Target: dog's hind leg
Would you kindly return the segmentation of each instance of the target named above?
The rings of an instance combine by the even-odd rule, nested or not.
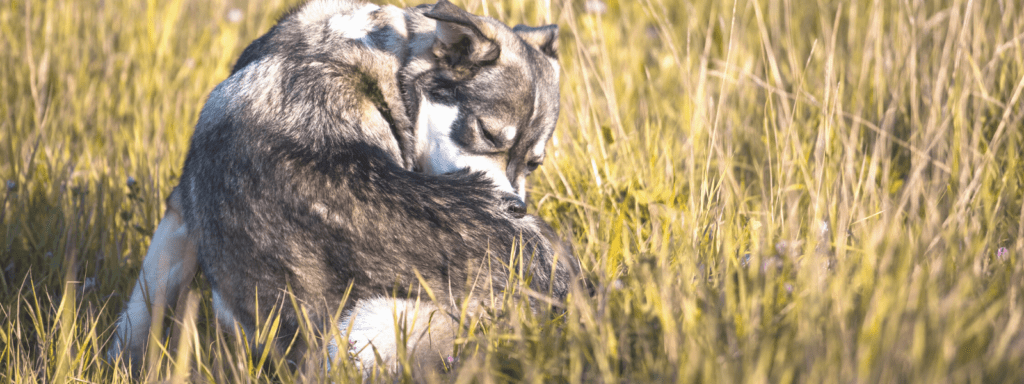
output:
[[[188,231],[181,210],[181,194],[176,187],[167,200],[167,210],[156,230],[144,260],[141,272],[125,309],[120,315],[113,338],[112,343],[107,352],[107,358],[112,361],[122,357],[139,363],[152,321],[152,310],[162,309],[166,306],[175,304],[182,289],[187,286],[196,273],[197,263],[195,245],[189,240]]]
[[[393,373],[400,371],[399,347],[404,346],[406,358],[414,360],[414,369],[425,369],[442,368],[454,362],[453,347],[459,324],[458,318],[428,300],[400,299],[381,296],[357,301],[354,308],[344,313],[339,325],[339,329],[343,335],[351,329],[348,352],[367,378],[379,363],[383,363],[385,371]],[[332,359],[340,349],[332,339],[328,349]]]

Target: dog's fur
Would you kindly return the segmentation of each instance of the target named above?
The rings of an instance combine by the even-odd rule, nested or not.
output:
[[[213,288],[213,307],[220,322],[252,334],[254,324],[273,308],[280,311],[283,340],[290,340],[300,324],[291,297],[315,324],[351,331],[352,350],[363,367],[372,368],[376,353],[394,370],[397,350],[393,320],[397,314],[409,336],[407,348],[420,361],[449,357],[457,323],[449,314],[474,291],[474,303],[486,302],[490,291],[503,289],[511,273],[529,273],[531,288],[563,299],[578,276],[579,266],[543,220],[525,214],[526,177],[542,160],[558,114],[557,26],[511,28],[493,19],[472,15],[446,2],[406,9],[340,0],[315,0],[284,16],[278,24],[244,50],[230,77],[212,91],[196,126],[180,183],[170,196],[166,215],[159,225],[107,356],[139,356],[150,325],[150,306],[172,303],[199,267]],[[351,293],[340,324],[327,324],[351,286]],[[421,280],[437,295],[437,302],[417,299]]]

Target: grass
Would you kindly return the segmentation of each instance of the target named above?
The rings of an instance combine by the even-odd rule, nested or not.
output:
[[[511,24],[556,22],[561,26],[562,117],[544,166],[532,177],[533,210],[561,229],[599,285],[595,297],[571,297],[562,316],[532,315],[511,292],[491,320],[473,324],[459,341],[465,357],[447,380],[463,382],[744,382],[983,383],[1024,381],[1024,30],[1024,7],[1013,1],[689,1],[491,2],[468,0],[459,4]],[[175,184],[200,107],[246,44],[267,30],[292,1],[124,1],[10,0],[0,5],[0,178],[7,183],[0,209],[0,382],[126,382],[131,376],[102,360],[115,316],[126,300],[168,193]],[[358,381],[358,374],[343,360],[334,371],[277,369],[279,358],[262,369],[239,340],[217,328],[199,282],[169,325],[172,337],[153,344],[139,377],[145,380],[244,382]]]

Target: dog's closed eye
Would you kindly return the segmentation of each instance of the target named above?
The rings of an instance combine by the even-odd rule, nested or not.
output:
[[[477,118],[477,127],[480,133],[486,144],[496,149],[501,148],[501,143],[498,138],[488,131],[485,126],[483,122],[480,118]]]

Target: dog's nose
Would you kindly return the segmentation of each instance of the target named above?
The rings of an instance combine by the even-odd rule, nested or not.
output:
[[[524,201],[517,196],[509,194],[502,198],[502,204],[507,212],[511,213],[514,217],[519,218],[523,217],[526,213],[526,205]]]

